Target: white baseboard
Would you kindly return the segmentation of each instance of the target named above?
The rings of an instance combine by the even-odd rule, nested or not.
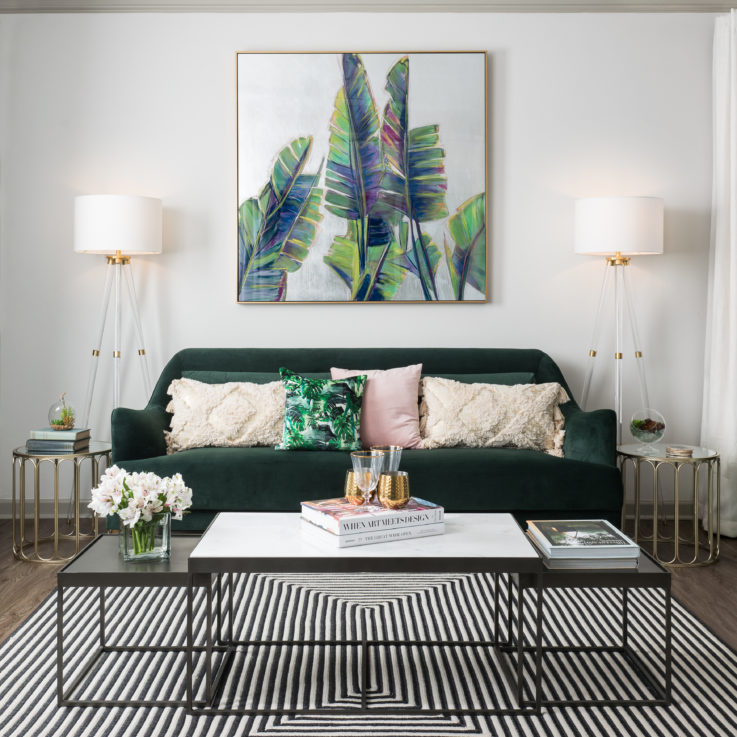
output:
[[[53,500],[48,500],[42,499],[40,502],[40,518],[53,518],[54,514],[54,505]],[[0,519],[11,519],[12,515],[12,503],[11,499],[0,499]],[[69,513],[73,512],[72,504],[70,505],[68,499],[65,498],[59,501],[59,514],[60,518],[64,518]],[[90,500],[90,498],[80,500],[80,515],[82,518],[91,517],[91,513],[87,506]],[[34,512],[33,508],[33,504],[26,501],[26,519],[31,518]]]

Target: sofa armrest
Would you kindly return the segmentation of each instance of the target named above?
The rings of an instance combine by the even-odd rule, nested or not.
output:
[[[127,408],[117,408],[113,410],[111,422],[112,426],[112,464],[121,461],[160,456],[166,454],[166,445],[164,432],[169,426],[169,416],[163,408],[156,406],[150,406],[140,410],[135,410]]]
[[[603,409],[585,412],[572,403],[561,407],[565,418],[565,436],[563,449],[565,458],[616,466],[616,415],[613,410]]]

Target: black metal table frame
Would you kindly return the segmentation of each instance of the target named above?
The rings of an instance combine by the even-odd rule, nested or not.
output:
[[[548,653],[619,653],[638,675],[654,697],[638,699],[609,698],[569,700],[541,698],[540,702],[542,707],[653,706],[668,706],[672,701],[672,616],[670,574],[661,568],[662,575],[656,574],[640,577],[632,576],[633,571],[601,570],[575,571],[572,577],[570,571],[560,570],[549,570],[542,574],[542,590],[537,582],[525,576],[516,577],[515,583],[518,590],[518,607],[523,607],[525,591],[534,588],[538,591],[538,604],[542,607],[545,590],[552,588],[614,588],[622,590],[622,616],[621,643],[612,645],[542,645],[542,659]],[[632,648],[629,643],[629,590],[633,588],[662,588],[664,592],[664,666],[663,683],[659,682],[652,670]],[[654,559],[644,550],[640,553],[654,563]],[[510,589],[514,577],[509,576]],[[525,645],[522,650],[530,650]],[[544,666],[542,660],[538,667]],[[541,640],[544,634],[540,631]]]
[[[187,649],[185,645],[134,646],[130,645],[118,645],[108,642],[105,623],[106,605],[105,588],[142,588],[163,586],[184,588],[182,577],[161,580],[160,575],[155,581],[148,578],[132,567],[127,575],[104,584],[98,583],[99,574],[77,576],[74,580],[69,580],[65,573],[73,561],[59,571],[57,590],[57,653],[56,660],[57,688],[57,702],[59,706],[106,707],[181,707],[187,705],[182,700],[130,699],[84,699],[74,698],[74,694],[84,680],[96,667],[104,655],[111,653],[159,652],[166,653],[183,653]],[[98,604],[97,608],[99,644],[80,668],[71,684],[64,685],[64,598],[65,588],[98,588]],[[194,587],[204,587],[208,595],[212,596],[213,576],[198,575],[194,582]],[[95,543],[108,536],[99,537],[78,555],[89,554]],[[215,576],[215,586],[219,587],[219,576]]]
[[[494,576],[494,639],[479,641],[445,640],[415,640],[410,643],[390,640],[368,640],[364,631],[361,639],[351,640],[312,639],[308,640],[236,640],[233,636],[233,581],[235,573],[262,573],[323,571],[320,567],[304,568],[305,561],[294,560],[278,569],[246,571],[223,570],[210,572],[217,575],[216,585],[218,605],[214,618],[212,609],[213,597],[209,589],[206,597],[205,632],[205,646],[194,644],[194,593],[196,573],[190,572],[187,590],[187,710],[196,715],[294,716],[301,713],[312,716],[401,715],[464,715],[487,716],[534,715],[541,713],[542,703],[541,667],[542,659],[542,569],[527,574],[538,592],[538,605],[536,609],[534,644],[526,646],[521,600],[518,605],[517,634],[512,637],[513,617],[507,619],[507,640],[499,640],[499,575],[507,571],[490,571]],[[368,650],[373,647],[489,647],[497,650],[502,673],[517,701],[517,707],[476,709],[463,707],[434,709],[413,706],[397,707],[370,707],[368,701]],[[286,646],[329,646],[352,647],[361,651],[361,706],[345,707],[222,708],[215,706],[236,650],[242,647],[281,647]],[[205,659],[205,699],[194,699],[194,652],[203,652]],[[524,678],[524,658],[526,652],[533,652],[534,676],[534,692]],[[227,636],[223,640],[223,590],[220,575],[227,575]],[[413,571],[402,568],[403,572],[437,572],[436,567],[424,568],[421,561],[415,560]],[[225,652],[217,669],[213,670],[212,657],[214,652]],[[213,637],[213,620],[217,623],[217,637]],[[476,565],[471,573],[485,572]],[[449,566],[444,572],[459,572]],[[512,659],[513,667],[506,662]]]

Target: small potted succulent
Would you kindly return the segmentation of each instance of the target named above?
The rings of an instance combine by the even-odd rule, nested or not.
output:
[[[49,408],[48,416],[49,424],[54,430],[69,430],[74,428],[75,422],[75,413],[74,409],[66,399],[66,392],[61,394],[60,399]]]

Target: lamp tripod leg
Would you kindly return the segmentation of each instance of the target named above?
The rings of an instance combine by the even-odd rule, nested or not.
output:
[[[137,301],[133,277],[130,265],[127,265],[125,272],[127,286],[130,300],[139,347],[138,351],[144,385],[144,389],[148,398],[151,394],[151,383],[148,362],[144,344],[143,335]]]
[[[627,269],[623,271],[622,284],[631,336],[635,359],[638,370],[641,398],[643,408],[649,408],[650,406],[643,353],[641,349],[641,346],[632,297],[630,284]]]
[[[615,410],[617,418],[617,443],[619,446],[622,442],[622,416],[623,412],[622,375],[622,360],[623,356],[622,349],[623,304],[622,295],[623,266],[614,266],[615,270],[615,356]]]
[[[88,427],[91,405],[95,384],[101,345],[108,312],[113,274],[112,265],[108,265],[104,289],[101,314],[98,332],[96,341],[93,347],[87,386],[84,408],[82,427]]]
[[[121,334],[121,307],[120,303],[121,299],[121,272],[122,266],[119,262],[114,264],[115,274],[114,305],[115,314],[114,325],[114,344],[113,357],[114,379],[114,386],[113,407],[117,409],[120,405],[120,372],[121,352],[120,348]]]
[[[589,359],[587,366],[580,405],[582,409],[586,409],[595,362],[594,360],[597,354],[597,347],[599,343],[603,310],[605,299],[608,289],[609,277],[613,267],[607,264],[605,270],[600,293],[588,355]]]

